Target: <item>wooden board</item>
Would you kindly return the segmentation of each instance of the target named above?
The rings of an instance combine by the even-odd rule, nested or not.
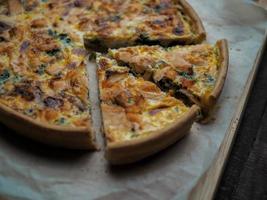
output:
[[[189,198],[191,200],[209,200],[213,199],[222,175],[224,169],[228,158],[235,140],[235,137],[243,115],[244,109],[245,108],[255,79],[264,50],[266,46],[267,40],[267,30],[264,39],[263,44],[259,51],[254,64],[247,81],[243,92],[240,98],[239,103],[237,109],[228,129],[224,139],[222,143],[215,159],[213,163],[210,168],[206,171],[195,186],[190,193]]]

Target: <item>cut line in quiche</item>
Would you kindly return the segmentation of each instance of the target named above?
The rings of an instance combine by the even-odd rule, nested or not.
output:
[[[181,46],[177,46],[166,48],[158,46],[138,46],[109,50],[109,56],[113,58],[118,62],[129,67],[132,72],[156,83],[163,91],[168,91],[174,96],[182,99],[188,104],[198,104],[202,109],[203,117],[207,119],[215,104],[223,88],[228,68],[228,49],[226,40],[219,40],[214,46],[209,44],[204,44]]]
[[[92,128],[88,84],[88,80],[86,68],[87,52],[83,47],[82,38],[80,41],[70,33],[62,29],[54,29],[49,22],[49,20],[39,15],[30,16],[26,14],[16,15],[12,20],[13,24],[4,26],[0,33],[0,119],[5,125],[30,138],[49,144],[62,147],[80,149],[95,149],[95,136]]]
[[[100,94],[104,131],[107,145],[106,150],[106,157],[111,164],[125,164],[134,162],[153,154],[167,147],[183,137],[188,133],[193,123],[196,119],[199,113],[199,107],[194,105],[191,107],[187,106],[181,101],[160,90],[154,83],[145,80],[141,77],[135,77],[126,66],[119,66],[116,61],[104,56],[98,54],[96,60],[98,66],[98,70]]]

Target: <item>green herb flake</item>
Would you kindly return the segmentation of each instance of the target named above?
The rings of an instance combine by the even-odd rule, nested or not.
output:
[[[45,70],[47,66],[45,64],[41,64],[35,72],[40,75],[43,75],[45,72]]]
[[[45,52],[50,56],[56,56],[60,51],[60,49],[58,48],[56,49],[55,49],[47,51]]]
[[[128,98],[128,102],[129,104],[133,104],[134,102],[135,101],[131,98]]]
[[[209,75],[208,78],[209,82],[214,82],[214,78],[213,77]]]
[[[206,77],[206,83],[214,85],[213,84],[215,83],[215,79],[209,74],[206,74],[205,72],[204,76]]]
[[[193,77],[193,75],[190,75],[186,72],[183,72],[179,73],[180,75],[187,79],[191,80],[195,79]]]
[[[22,78],[23,77],[17,74],[13,77],[13,82],[16,83],[17,83],[21,82]]]
[[[0,75],[0,84],[3,84],[4,83],[9,79],[10,75],[9,71],[6,69],[4,69]]]
[[[49,36],[51,36],[55,38],[57,37],[57,32],[52,30],[53,29],[49,29],[48,32]]]
[[[65,43],[63,44],[68,44],[72,41],[71,40],[66,33],[62,33],[58,35],[59,40],[61,40],[61,42]]]
[[[60,118],[55,121],[55,124],[60,125],[65,124],[66,123],[66,119],[63,117]]]
[[[137,133],[133,132],[131,132],[130,138],[137,138],[139,135]]]

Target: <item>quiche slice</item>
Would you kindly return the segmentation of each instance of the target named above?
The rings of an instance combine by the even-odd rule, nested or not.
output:
[[[176,141],[180,139],[187,134],[198,114],[199,109],[198,106],[187,106],[181,101],[160,90],[154,83],[145,80],[141,77],[136,77],[130,73],[129,68],[123,66],[119,66],[116,61],[105,56],[98,54],[96,60],[98,68],[100,95],[104,129],[107,144],[106,153],[107,159],[113,164],[124,164],[134,162],[157,152],[165,148]]]
[[[37,15],[20,14],[12,19],[13,25],[5,25],[0,32],[0,120],[9,127],[24,135],[36,140],[54,145],[70,148],[85,149],[90,149],[95,148],[94,139],[95,137],[92,131],[87,73],[86,68],[87,53],[83,46],[83,42],[76,42],[68,32],[63,32],[59,29],[54,29],[47,19]]]
[[[198,104],[202,109],[204,117],[208,115],[214,106],[222,90],[227,73],[228,63],[228,53],[226,40],[220,40],[213,46],[209,44],[204,44],[185,46],[177,46],[168,48],[164,48],[159,46],[141,46],[131,47],[109,50],[109,55],[119,63],[127,66],[135,73],[142,76],[148,80],[153,80],[162,90],[170,92],[173,96],[184,99],[189,104]]]

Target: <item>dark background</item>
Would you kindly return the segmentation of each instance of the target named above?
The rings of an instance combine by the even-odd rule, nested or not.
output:
[[[267,199],[267,48],[265,48],[265,52],[258,71],[255,82],[246,107],[242,121],[238,130],[236,140],[235,142],[224,172],[216,195],[214,200],[258,200],[256,199],[263,200]]]

